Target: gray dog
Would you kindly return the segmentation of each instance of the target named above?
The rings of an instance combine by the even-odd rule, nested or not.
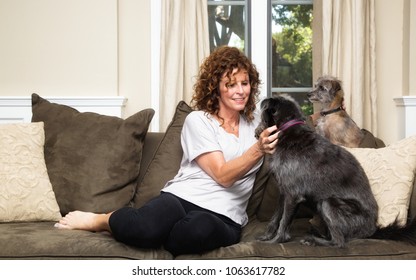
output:
[[[262,111],[261,118],[261,123],[256,130],[256,136],[266,127],[277,125],[279,132],[278,143],[275,153],[270,156],[270,168],[277,181],[280,192],[279,202],[277,209],[268,225],[266,232],[258,240],[281,243],[290,240],[289,228],[299,205],[303,203],[311,208],[320,219],[323,226],[315,229],[315,234],[306,237],[300,242],[306,245],[316,245],[344,247],[348,240],[360,238],[367,238],[392,239],[406,241],[412,244],[416,244],[416,221],[401,229],[396,223],[382,229],[377,228],[378,206],[371,190],[369,182],[363,169],[355,157],[344,148],[334,144],[305,124],[305,118],[298,104],[288,97],[281,96],[265,99],[261,104]]]

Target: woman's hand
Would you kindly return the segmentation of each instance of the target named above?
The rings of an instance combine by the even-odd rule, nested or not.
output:
[[[272,126],[267,128],[263,130],[263,132],[259,135],[257,145],[259,150],[263,155],[266,154],[272,154],[275,152],[278,141],[278,138],[279,132],[277,132],[277,128],[276,126]]]

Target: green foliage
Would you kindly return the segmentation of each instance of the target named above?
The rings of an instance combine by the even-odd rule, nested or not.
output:
[[[273,70],[272,79],[273,87],[310,87],[312,84],[312,32],[311,24],[312,20],[312,5],[273,5],[273,22],[281,28],[278,32],[274,32],[272,36],[274,49],[272,50],[273,58]]]
[[[310,26],[312,19],[312,5],[273,5],[272,9],[273,11],[273,19],[276,24],[284,26],[297,26],[297,27],[301,26],[306,27]]]
[[[314,113],[313,106],[311,103],[307,103],[309,104],[305,104],[301,106],[301,108],[303,112],[306,116],[312,115]]]

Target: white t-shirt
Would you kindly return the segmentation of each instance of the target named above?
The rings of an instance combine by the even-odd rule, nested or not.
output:
[[[251,195],[256,173],[262,164],[262,159],[246,174],[229,188],[225,188],[217,183],[206,173],[201,169],[194,159],[204,153],[215,151],[221,151],[226,161],[233,159],[240,156],[258,140],[255,137],[255,129],[257,126],[259,117],[256,112],[255,119],[251,122],[247,122],[244,117],[240,116],[239,131],[239,137],[226,132],[215,118],[202,111],[193,111],[186,117],[181,134],[181,144],[184,152],[178,173],[175,177],[167,183],[162,191],[171,193],[203,208],[210,210],[228,217],[237,223],[243,226],[247,223],[248,219],[246,209],[250,195]]]

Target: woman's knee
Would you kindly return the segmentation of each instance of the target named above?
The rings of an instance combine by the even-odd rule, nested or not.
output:
[[[158,246],[158,239],[157,235],[151,230],[155,228],[153,227],[145,228],[143,223],[136,216],[137,209],[126,207],[118,210],[112,213],[109,220],[110,227],[113,235],[116,240],[124,243],[130,245],[149,248]]]
[[[173,254],[176,255],[187,253],[197,253],[236,243],[239,241],[241,229],[238,227],[232,227],[223,222],[221,219],[211,213],[195,211],[196,212],[191,212],[174,226],[165,244],[165,248]]]
[[[172,197],[164,195],[150,202],[139,209],[126,207],[115,211],[110,217],[109,223],[112,232],[116,240],[127,244],[145,248],[153,248],[161,246],[165,241],[176,222],[184,217],[185,213],[181,205]]]

